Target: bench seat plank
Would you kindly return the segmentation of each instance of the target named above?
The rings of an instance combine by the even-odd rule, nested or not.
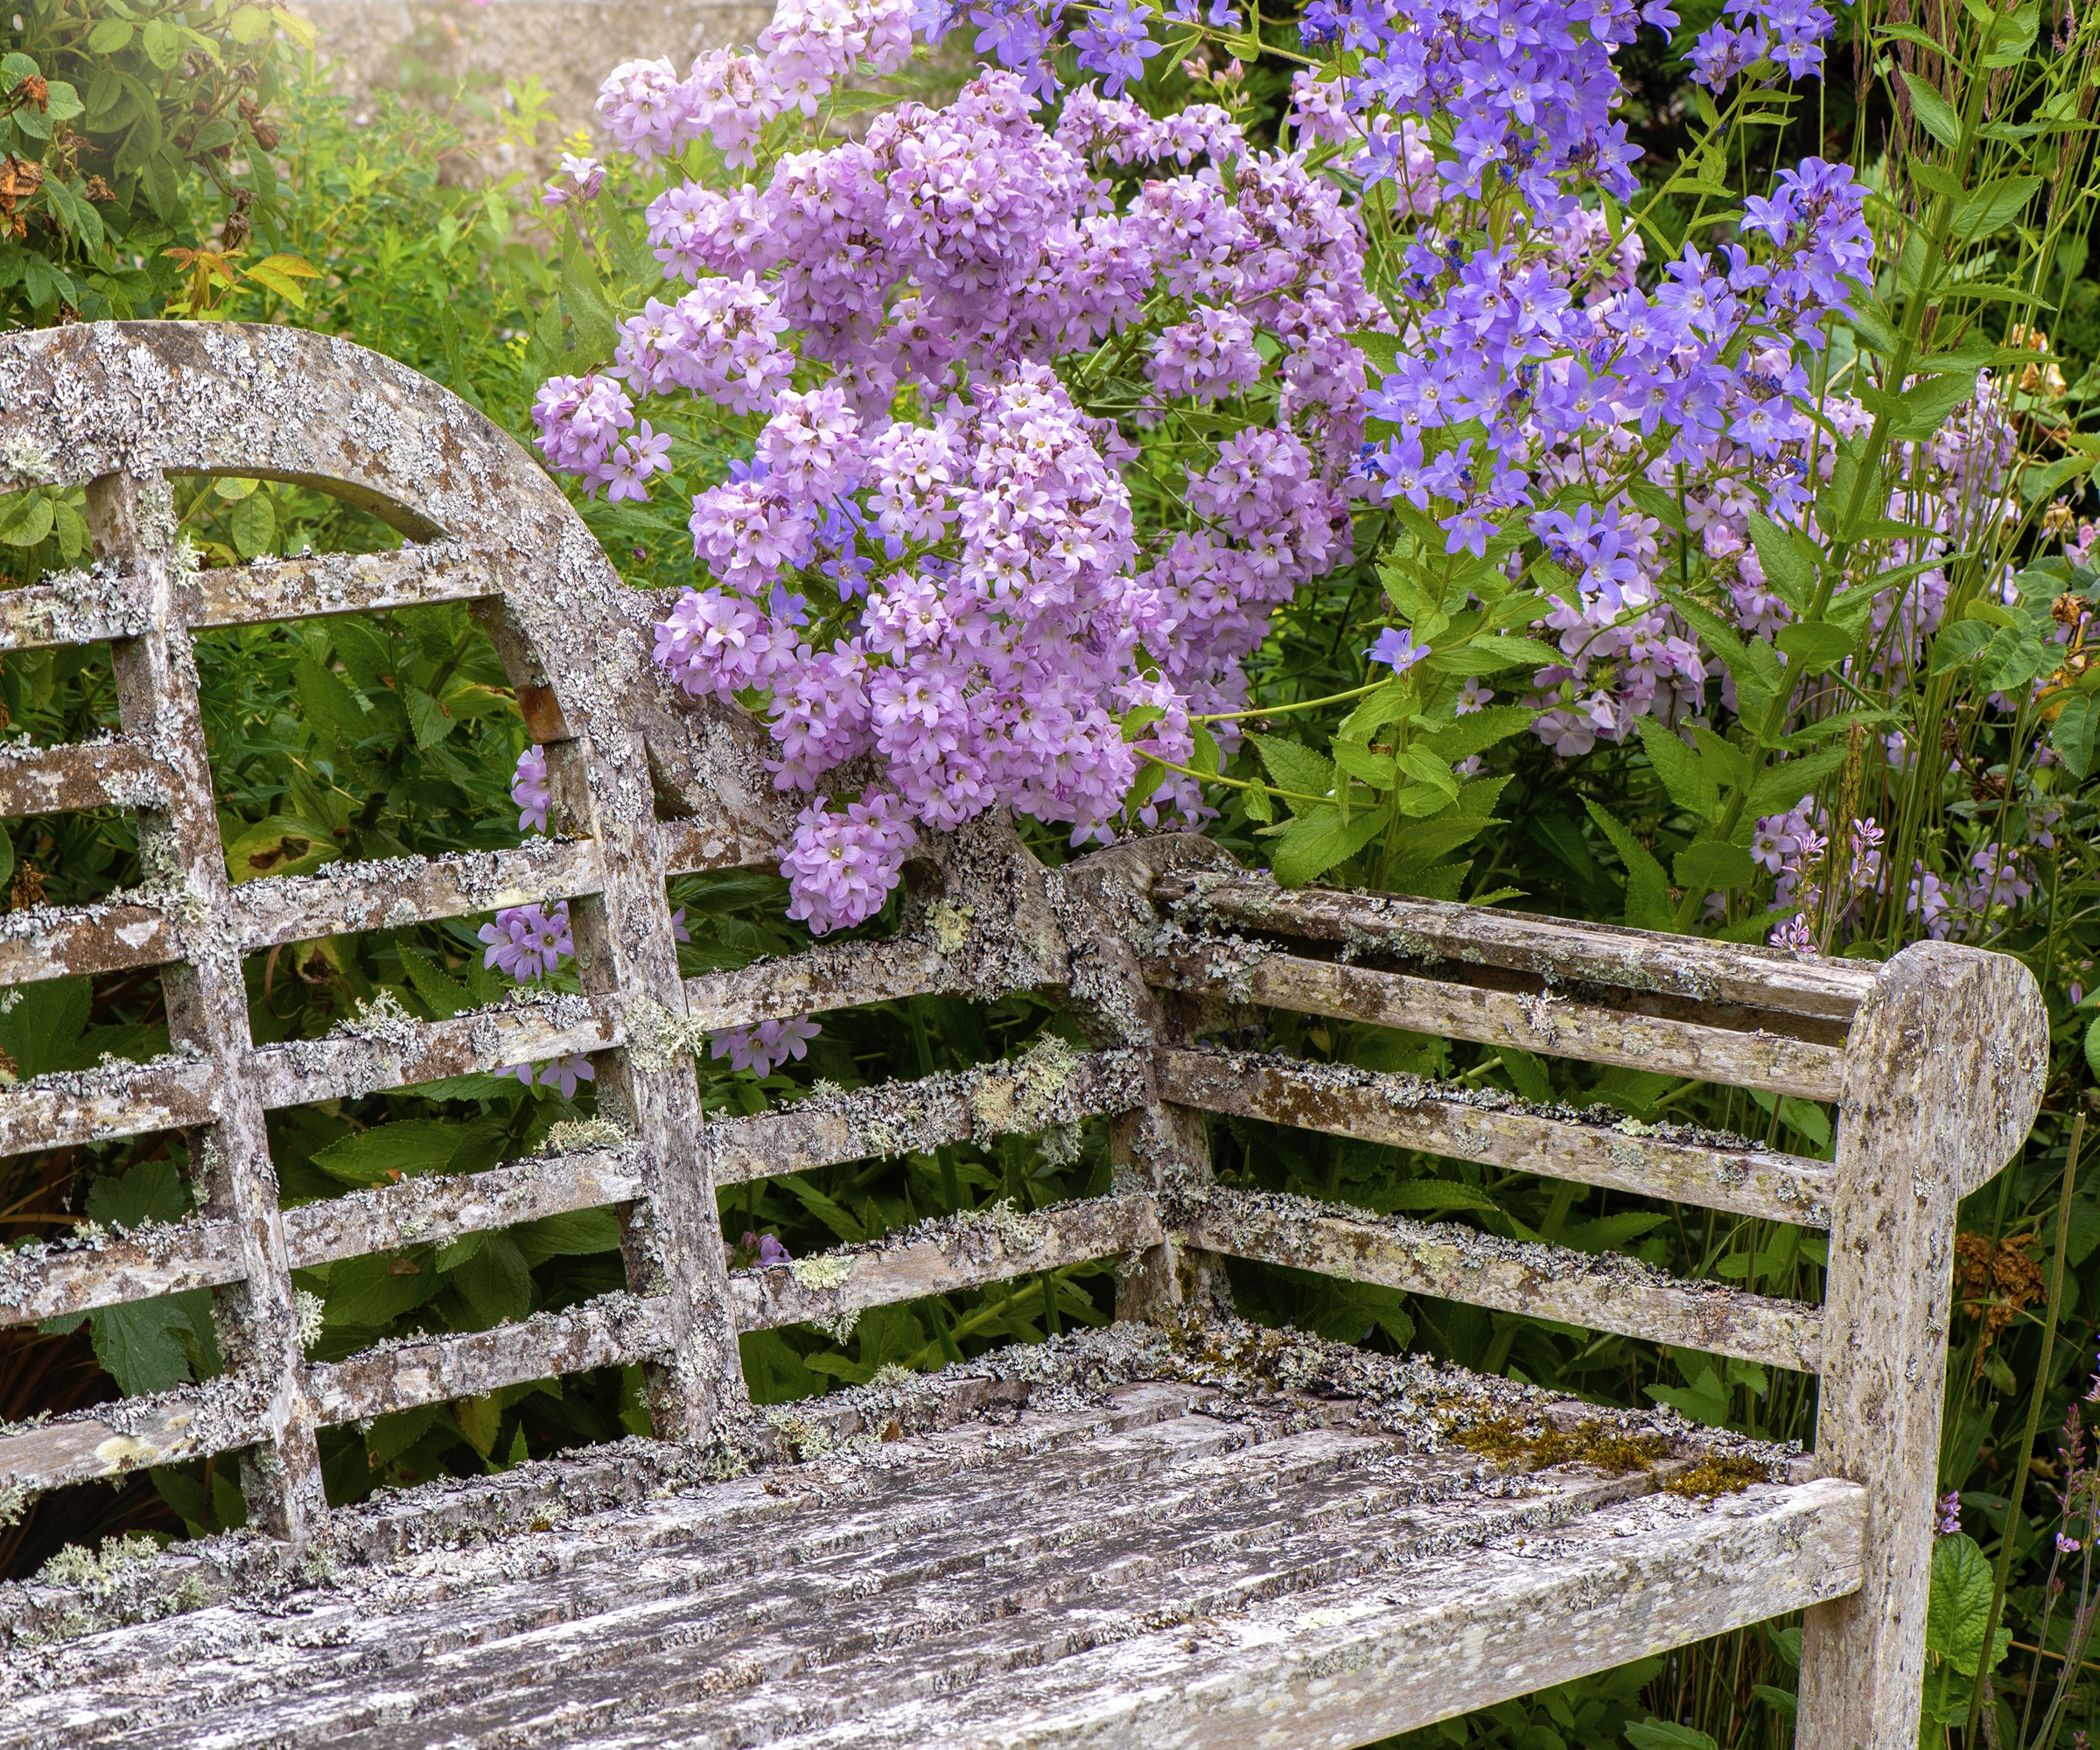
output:
[[[1662,1435],[1670,1454],[1617,1475],[1576,1463],[1527,1473],[1487,1462],[1452,1433],[1498,1412],[1541,1429],[1600,1413],[1504,1382],[1230,1325],[1194,1343],[1145,1334],[1146,1360],[1181,1376],[1130,1380],[1127,1326],[950,1372],[1031,1372],[1028,1408],[996,1389],[952,1424],[900,1435],[876,1387],[760,1413],[798,1461],[710,1483],[690,1454],[637,1442],[638,1464],[685,1468],[606,1511],[568,1516],[557,1506],[508,1536],[403,1541],[391,1556],[273,1587],[220,1569],[217,1604],[16,1651],[0,1669],[0,1744],[241,1746],[312,1741],[386,1750],[518,1744],[612,1746],[1254,1745],[1274,1724],[1260,1697],[1288,1690],[1334,1744],[1357,1743],[1538,1685],[1650,1650],[1843,1593],[1858,1585],[1860,1490],[1789,1472],[1712,1502],[1662,1492],[1718,1440],[1663,1413],[1621,1415],[1627,1433]],[[461,1488],[543,1488],[559,1460]],[[336,1515],[346,1539],[385,1503]],[[952,1388],[939,1376],[904,1388],[920,1397]]]

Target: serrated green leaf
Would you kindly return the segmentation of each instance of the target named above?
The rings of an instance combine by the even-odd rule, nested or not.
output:
[[[1451,723],[1421,737],[1419,742],[1454,765],[1529,729],[1538,715],[1532,707],[1522,705],[1489,706],[1460,716]]]
[[[2096,731],[2100,729],[2100,704],[2090,693],[2071,693],[2064,701],[2051,730],[2051,744],[2069,775],[2080,780],[2093,772]]]
[[[1686,745],[1680,736],[1651,716],[1644,716],[1638,724],[1642,745],[1673,803],[1703,821],[1712,818],[1719,809],[1719,780],[1703,756]]]
[[[1798,612],[1805,612],[1816,590],[1818,578],[1815,553],[1798,531],[1782,528],[1754,510],[1748,518],[1753,543],[1768,584]]]
[[[1898,74],[1910,100],[1914,114],[1934,139],[1950,150],[1958,150],[1961,143],[1961,122],[1957,114],[1939,90],[1923,79],[1914,79],[1908,69],[1898,68]],[[1944,54],[1944,51],[1935,46],[1936,54]]]
[[[1672,870],[1680,888],[1708,893],[1749,886],[1756,879],[1757,867],[1746,849],[1725,842],[1710,840],[1697,842],[1676,856]]]
[[[1953,221],[1953,234],[1964,242],[1989,234],[2012,222],[2027,206],[2042,184],[2040,178],[2031,174],[1996,178],[1964,195],[1956,206]]]
[[[1793,807],[1804,795],[1811,794],[1842,766],[1849,752],[1844,745],[1839,745],[1774,763],[1762,773],[1754,785],[1746,803],[1745,813],[1752,818]]]
[[[1345,338],[1358,347],[1363,357],[1367,382],[1376,383],[1396,370],[1399,343],[1397,336],[1374,331],[1350,331]]]
[[[313,1152],[312,1163],[331,1177],[350,1186],[368,1187],[444,1171],[460,1143],[464,1130],[458,1124],[430,1119],[397,1119],[340,1139]]]
[[[1994,1589],[1992,1566],[1978,1544],[1964,1532],[1936,1537],[1933,1544],[1925,1639],[1928,1652],[1947,1659],[1962,1676],[1975,1677],[1981,1661]],[[1994,1670],[2010,1643],[2010,1630],[2000,1627],[1988,1666]]]
[[[1326,807],[1312,809],[1298,818],[1272,844],[1271,872],[1279,884],[1287,887],[1301,886],[1346,860],[1385,830],[1392,814],[1390,803],[1356,814],[1345,822],[1337,808]]]
[[[1420,1212],[1436,1210],[1497,1210],[1500,1207],[1493,1198],[1477,1188],[1453,1182],[1429,1180],[1402,1181],[1382,1188],[1376,1194],[1380,1213]]]
[[[1326,797],[1333,793],[1335,781],[1333,763],[1324,756],[1298,742],[1275,736],[1256,734],[1250,736],[1279,789],[1304,797]],[[1294,813],[1308,804],[1292,804]]]
[[[1659,862],[1625,827],[1593,801],[1585,800],[1586,809],[1615,849],[1627,870],[1625,922],[1635,928],[1668,930],[1674,921],[1674,909],[1670,900],[1668,879]]]
[[[426,750],[444,740],[458,727],[458,723],[434,697],[413,683],[403,682],[398,690],[417,746]]]
[[[1794,621],[1781,628],[1775,640],[1778,649],[1788,658],[1790,665],[1798,672],[1811,676],[1836,668],[1852,654],[1855,640],[1841,627],[1824,621]]]
[[[226,847],[230,878],[236,883],[261,878],[304,873],[341,855],[341,849],[330,832],[292,816],[275,815],[243,830]]]
[[[32,546],[50,534],[55,520],[54,504],[47,493],[38,490],[14,495],[0,513],[0,542],[19,547]]]

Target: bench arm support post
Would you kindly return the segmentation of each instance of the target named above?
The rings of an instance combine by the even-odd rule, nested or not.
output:
[[[1861,1590],[1806,1613],[1799,1695],[1800,1741],[1821,1750],[1914,1750],[1917,1742],[1934,1514],[1952,1292],[1952,1240],[1958,1202],[1999,1171],[2026,1138],[2038,1109],[2048,1063],[2047,1016],[2033,976],[2017,960],[1932,942],[1909,947],[1887,964],[1853,1022],[1844,1059],[1816,1443],[1820,1467],[1862,1484],[1869,1493]]]

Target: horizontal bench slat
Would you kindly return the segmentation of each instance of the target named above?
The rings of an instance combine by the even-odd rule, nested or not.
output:
[[[111,1062],[91,1070],[53,1073],[0,1089],[0,1155],[60,1147],[203,1124],[213,1116],[215,1068],[209,1061],[166,1055],[144,1064]]]
[[[718,1186],[889,1155],[929,1152],[945,1144],[1014,1134],[1039,1134],[1045,1129],[1134,1109],[1146,1098],[1144,1058],[1133,1051],[1091,1053],[1044,1052],[972,1070],[811,1097],[769,1113],[708,1122],[701,1135]]]
[[[1559,998],[1540,998],[1281,954],[1248,953],[1247,943],[1188,943],[1146,964],[1147,980],[1173,989],[1216,992],[1241,1001],[1544,1054],[1826,1101],[1839,1098],[1841,1053],[1830,1046],[1763,1032],[1747,1032],[1643,1015]]]
[[[265,1437],[267,1392],[245,1375],[232,1375],[169,1392],[108,1404],[0,1436],[0,1484],[18,1486],[32,1493],[255,1445]]]
[[[244,948],[251,949],[341,934],[353,934],[576,897],[597,891],[603,881],[595,843],[533,838],[515,850],[332,865],[314,875],[260,878],[237,885],[229,896]]]
[[[77,907],[37,906],[18,909],[0,917],[0,985],[11,985],[75,976],[89,976],[166,963],[179,951],[165,914],[154,906],[122,900]]]
[[[171,792],[168,774],[158,760],[135,742],[115,738],[45,746],[0,743],[0,817],[13,818],[36,815],[109,808],[135,810],[164,804]]]
[[[810,1321],[839,1321],[875,1307],[972,1288],[1160,1243],[1164,1236],[1152,1197],[1110,1196],[1050,1207],[1023,1215],[1008,1211],[948,1217],[892,1235],[876,1243],[732,1276],[731,1285],[740,1330],[753,1331]],[[843,1266],[846,1273],[841,1281],[821,1286]]]
[[[1877,971],[1867,963],[1796,956],[1788,952],[1421,899],[1308,889],[1284,891],[1265,874],[1205,874],[1162,878],[1153,893],[1186,921],[1370,946],[1399,956],[1508,967],[1558,982],[1586,982],[1845,1022],[1871,989]]]
[[[130,575],[104,570],[67,572],[41,583],[0,592],[0,653],[74,647],[144,634],[150,621]]]
[[[247,1070],[263,1106],[271,1109],[362,1095],[616,1046],[625,1040],[615,1003],[566,995],[427,1022],[410,1018],[368,1025],[364,1032],[336,1031],[324,1037],[262,1047],[249,1055]]]
[[[1834,1177],[1826,1163],[1773,1152],[1669,1138],[1625,1119],[1615,1124],[1543,1116],[1516,1102],[1499,1103],[1409,1077],[1272,1056],[1171,1051],[1159,1054],[1160,1096],[1176,1103],[1357,1138],[1807,1227],[1828,1228]]]
[[[414,1179],[295,1208],[284,1215],[288,1255],[292,1267],[308,1267],[343,1258],[442,1243],[466,1233],[500,1228],[544,1217],[634,1200],[643,1193],[637,1164],[626,1152],[606,1149],[514,1162],[482,1172]]]
[[[498,596],[505,587],[501,570],[493,557],[449,540],[361,554],[335,553],[261,560],[244,565],[201,570],[189,578],[178,602],[178,615],[192,626],[214,627],[368,612]]]
[[[758,962],[739,970],[711,973],[685,981],[688,1020],[696,1027],[711,1032],[748,1026],[760,1022],[967,989],[965,970],[929,944],[854,943],[817,946],[803,955]]]
[[[231,1221],[193,1221],[152,1224],[92,1240],[0,1250],[0,1327],[238,1280],[244,1274],[237,1256],[238,1237]]]
[[[1588,1254],[1536,1243],[1502,1240],[1451,1224],[1430,1224],[1264,1192],[1217,1189],[1166,1213],[1170,1224],[1198,1249],[1803,1372],[1819,1370],[1823,1319],[1816,1308],[1717,1284],[1686,1283],[1619,1253]]]
[[[621,1292],[600,1297],[561,1312],[544,1312],[485,1331],[403,1340],[374,1347],[342,1361],[314,1366],[309,1372],[309,1391],[319,1424],[332,1425],[497,1390],[501,1388],[596,1367],[626,1364],[665,1350],[670,1340],[669,1303],[663,1296],[642,1299]]]
[[[681,818],[658,822],[658,831],[668,876],[740,868],[773,870],[778,867],[784,841],[728,830],[692,819]]]

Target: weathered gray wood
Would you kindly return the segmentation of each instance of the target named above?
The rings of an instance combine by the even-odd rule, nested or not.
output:
[[[644,1189],[628,1148],[589,1150],[522,1160],[477,1173],[434,1176],[363,1190],[288,1210],[284,1217],[288,1250],[295,1269],[348,1257],[440,1244],[466,1233],[498,1229],[543,1217],[633,1201]]]
[[[1763,1032],[1746,1032],[1644,1015],[1552,996],[1530,996],[1280,954],[1253,943],[1196,941],[1183,942],[1145,963],[1148,979],[1176,989],[1219,994],[1241,1002],[1355,1020],[1484,1044],[1827,1101],[1838,1098],[1839,1052],[1831,1046]]]
[[[514,992],[506,1003],[438,1021],[424,1022],[398,1011],[340,1025],[327,1035],[257,1048],[248,1056],[248,1072],[262,1105],[270,1109],[343,1098],[571,1054],[607,1051],[625,1037],[617,1003],[607,998],[525,989]]]
[[[1050,1039],[1024,1057],[970,1070],[836,1093],[819,1093],[768,1113],[709,1121],[704,1137],[717,1184],[728,1184],[890,1155],[930,1152],[944,1144],[1031,1134],[1138,1107],[1145,1097],[1144,1060],[1135,1051],[1076,1053]]]
[[[211,1118],[217,1071],[210,1060],[168,1054],[143,1064],[110,1061],[93,1070],[55,1072],[0,1088],[0,1154],[70,1145],[199,1124]]]
[[[178,606],[185,620],[192,626],[211,627],[380,611],[501,595],[505,587],[505,568],[497,557],[462,542],[439,540],[425,544],[410,542],[392,551],[262,557],[242,566],[202,570],[192,575]]]
[[[1642,1126],[1628,1119],[1549,1108],[1551,1116],[1505,1096],[1334,1064],[1319,1065],[1270,1055],[1179,1051],[1163,1055],[1158,1074],[1163,1094],[1189,1105],[1521,1171],[1811,1227],[1829,1225],[1833,1170],[1824,1163],[1713,1138],[1688,1129]]]
[[[1428,1223],[1276,1194],[1219,1188],[1164,1210],[1163,1220],[1186,1231],[1191,1242],[1214,1251],[1688,1348],[1811,1373],[1820,1367],[1823,1317],[1813,1306],[1748,1293],[1719,1283],[1688,1282],[1619,1253],[1592,1254],[1490,1236],[1452,1223]]]
[[[870,1308],[947,1293],[1158,1245],[1165,1240],[1156,1206],[1151,1196],[1128,1194],[1057,1205],[1024,1214],[1007,1207],[934,1221],[860,1247],[843,1249],[732,1278],[740,1329],[749,1331],[813,1321],[842,1327]]]
[[[684,982],[686,1016],[693,1030],[710,1032],[749,1026],[764,1020],[812,1015],[839,1008],[865,1006],[917,996],[962,992],[972,987],[969,970],[930,943],[850,942],[819,945],[794,957],[762,960],[738,970],[710,973]]]
[[[326,1592],[251,1593],[157,1622],[140,1592],[130,1625],[40,1650],[12,1713],[39,1743],[444,1745],[860,1745],[1256,1742],[1285,1725],[1292,1742],[1349,1742],[1463,1710],[1471,1693],[1492,1699],[1831,1594],[1856,1582],[1860,1491],[1842,1481],[1770,1484],[1714,1503],[1654,1494],[1656,1483],[1721,1436],[1687,1430],[1682,1454],[1650,1473],[1609,1477],[1572,1466],[1528,1477],[1501,1476],[1443,1433],[1458,1376],[1270,1333],[1278,1362],[1319,1375],[1321,1355],[1380,1382],[1377,1413],[1347,1401],[1319,1401],[1333,1426],[1302,1420],[1312,1406],[1235,1364],[1258,1334],[1220,1326],[1208,1387],[1115,1386],[1100,1409],[1067,1409],[1073,1380],[1113,1362],[1115,1333],[1048,1348],[1038,1366],[1056,1408],[858,1444],[760,1476],[631,1494],[595,1518],[533,1508],[536,1467],[460,1488],[517,1495],[508,1539],[454,1554],[356,1528],[384,1502],[344,1515],[346,1543],[401,1548],[404,1559],[371,1571],[338,1566]],[[32,1620],[57,1620],[66,1604],[29,1588]],[[1544,1395],[1502,1386],[1520,1417],[1545,1411]]]
[[[241,566],[189,572],[176,579],[170,603],[177,619],[192,627],[219,626],[388,609],[500,594],[501,570],[488,559],[455,542],[439,542],[382,552],[268,557]],[[73,572],[0,596],[0,653],[69,647],[142,634],[150,623],[139,576],[104,566],[93,572]]]
[[[1780,1012],[1846,1021],[1872,985],[1872,971],[1856,962],[1796,957],[1786,952],[1419,899],[1312,889],[1283,890],[1265,873],[1197,874],[1160,883],[1158,896],[1180,919],[1204,927],[1241,927],[1283,935],[1334,941],[1432,963],[1440,960],[1516,969],[1553,982],[1600,984]]]
[[[149,1466],[255,1446],[273,1438],[273,1405],[266,1391],[251,1375],[226,1377],[150,1396],[136,1397],[0,1432],[0,1485],[29,1494],[84,1480],[115,1478]]]
[[[264,1440],[243,1449],[241,1471],[250,1516],[259,1526],[297,1543],[310,1535],[326,1509],[312,1415],[304,1384],[304,1360],[262,1107],[245,1056],[250,1042],[247,993],[237,943],[221,926],[228,886],[191,637],[175,616],[174,581],[194,561],[178,538],[171,491],[158,472],[100,474],[87,486],[88,517],[98,555],[130,569],[150,623],[143,634],[111,644],[121,723],[128,739],[164,762],[166,805],[138,808],[139,859],[149,878],[169,886],[183,956],[161,974],[171,1041],[213,1063],[212,1118],[189,1134],[193,1194],[203,1214],[232,1228],[239,1277],[214,1293],[220,1345],[229,1372],[250,1378],[264,1400]]]
[[[602,1296],[565,1312],[540,1313],[485,1331],[396,1340],[310,1370],[310,1389],[318,1420],[326,1426],[489,1392],[508,1386],[590,1368],[629,1363],[667,1350],[672,1339],[668,1298],[646,1298],[619,1293]]]
[[[371,863],[331,864],[312,876],[263,878],[238,885],[231,891],[231,909],[246,949],[352,934],[564,899],[596,891],[600,883],[597,848],[593,843],[533,837],[514,850],[466,852],[431,858],[409,858]]]
[[[0,916],[0,984],[10,985],[75,976],[88,976],[164,963],[176,954],[175,937],[160,906],[121,896],[105,903],[75,907],[41,906],[20,907]]]
[[[238,1280],[241,1273],[238,1236],[227,1220],[192,1220],[176,1223],[149,1223],[138,1228],[0,1251],[0,1327]]]
[[[0,744],[0,818],[105,808],[135,810],[164,806],[172,784],[169,771],[151,752],[130,738],[108,738],[44,747],[13,742]]]
[[[1952,1240],[1957,1203],[2001,1168],[2023,1142],[2037,1112],[2048,1065],[2048,1016],[2033,976],[2017,960],[1930,942],[1908,947],[1880,970],[1848,1040],[1838,1142],[1838,1183],[1827,1281],[1825,1369],[1818,1396],[1816,1456],[1819,1466],[1863,1484],[1868,1496],[1863,1584],[1857,1595],[1810,1612],[1805,1624],[1799,1694],[1804,1740],[1848,1750],[1913,1750],[1917,1741],[1934,1513],[1952,1292]]]

